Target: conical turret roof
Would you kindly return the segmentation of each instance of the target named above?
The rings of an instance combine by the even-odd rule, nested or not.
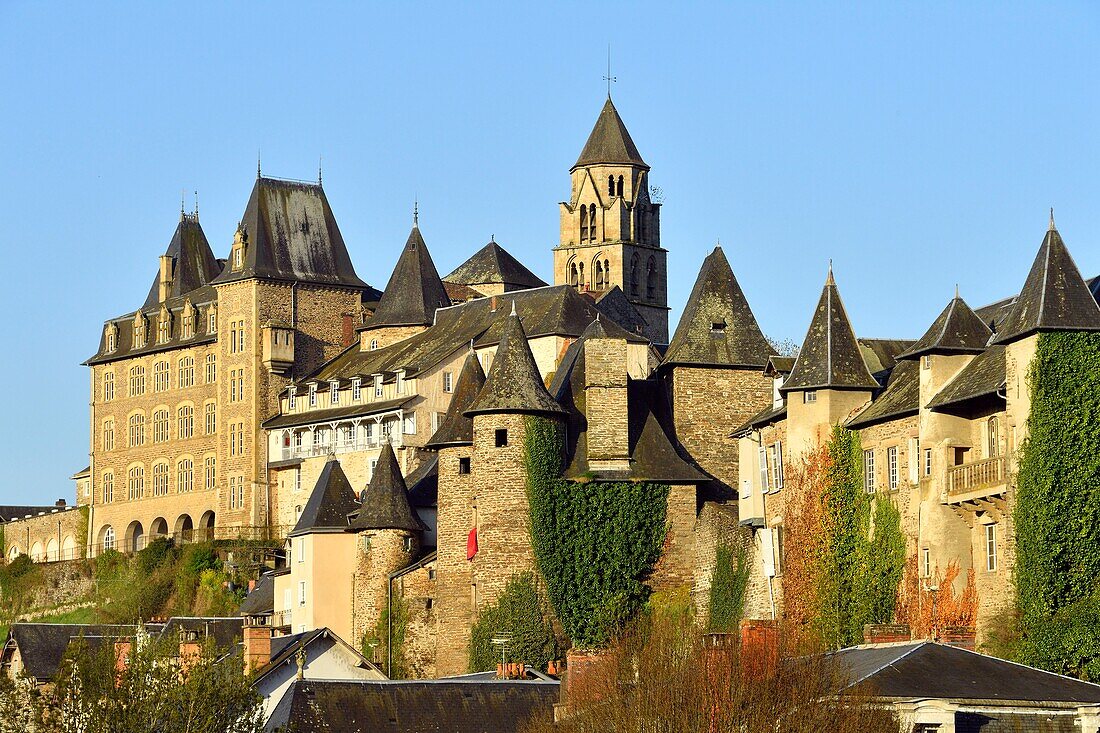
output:
[[[547,284],[539,278],[502,247],[495,240],[490,242],[443,279],[448,282],[465,285],[500,284],[505,285],[505,290],[524,289],[547,286]]]
[[[609,96],[574,167],[596,164],[625,164],[638,165],[648,169],[617,110]]]
[[[318,532],[346,531],[347,527],[347,515],[358,507],[356,495],[339,462],[334,456],[330,456],[322,470],[298,521],[288,536],[293,536]]]
[[[927,331],[909,350],[897,357],[899,359],[914,359],[926,354],[936,353],[959,354],[978,354],[985,350],[992,332],[982,319],[956,294]]]
[[[171,298],[181,296],[205,286],[215,279],[221,271],[221,267],[213,253],[196,214],[182,214],[165,254],[173,259],[172,276],[172,284],[167,297]],[[160,273],[154,279],[143,308],[152,308],[160,303],[160,293],[159,289]]]
[[[830,267],[828,276],[805,339],[790,375],[782,386],[781,391],[825,389],[871,390],[880,386],[867,369],[854,332],[845,310]]]
[[[759,326],[728,262],[721,247],[716,247],[705,259],[662,364],[693,364],[713,366],[740,366],[761,367],[766,366],[771,349]]]
[[[450,306],[451,302],[445,290],[418,226],[414,224],[407,241],[390,278],[373,317],[368,323],[368,327],[385,326],[429,325],[433,323],[436,309]]]
[[[464,413],[469,416],[485,413],[516,413],[557,414],[565,411],[550,395],[544,385],[513,302],[511,315],[507,317],[501,339],[486,381],[474,402]]]
[[[1088,288],[1054,224],[1052,215],[1049,228],[1021,291],[1003,322],[999,324],[996,342],[1002,343],[1019,339],[1037,331],[1054,330],[1100,330],[1100,309]]]
[[[414,531],[422,530],[426,527],[410,506],[406,483],[401,473],[392,444],[386,443],[382,450],[358,511],[350,519],[350,529],[355,530],[367,530],[396,529]]]
[[[472,444],[473,438],[472,418],[465,415],[466,410],[473,404],[486,380],[485,374],[475,351],[471,348],[466,357],[447,412],[441,425],[425,446],[434,449],[451,446]]]

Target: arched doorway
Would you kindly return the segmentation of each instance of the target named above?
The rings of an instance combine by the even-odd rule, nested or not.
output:
[[[194,526],[191,517],[187,514],[183,514],[178,517],[174,526],[174,535],[176,540],[180,542],[191,542],[193,533]]]
[[[9,549],[8,553],[8,557],[9,561],[13,561],[19,556],[20,552],[18,545],[12,545]]]
[[[135,520],[131,522],[126,531],[123,549],[126,552],[137,552],[144,548],[145,544],[145,538],[144,529],[141,523]]]
[[[168,534],[168,528],[167,521],[162,517],[158,517],[151,523],[150,533],[153,539],[161,537],[166,537]]]
[[[63,539],[62,548],[61,559],[66,560],[70,560],[77,559],[77,555],[75,538],[70,534]]]
[[[117,540],[115,531],[111,525],[107,525],[100,529],[98,543],[102,551],[117,550],[116,546]]]
[[[33,562],[40,562],[44,560],[43,553],[43,548],[41,542],[36,541],[31,545],[30,557]]]
[[[46,562],[55,562],[60,559],[58,554],[59,548],[59,542],[55,539],[51,538],[48,542],[46,548]]]
[[[202,540],[214,540],[215,514],[212,510],[208,510],[201,515],[199,526],[199,535]]]

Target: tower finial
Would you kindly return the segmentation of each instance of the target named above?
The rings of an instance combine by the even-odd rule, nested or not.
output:
[[[413,223],[414,227],[418,227],[418,202],[414,197],[414,199]]]
[[[261,154],[258,148],[257,155],[257,179],[261,178]]]
[[[194,216],[197,222],[199,214],[199,204],[198,193],[196,189],[194,192]]]
[[[1050,207],[1049,231],[1053,231],[1056,229],[1055,224],[1053,209],[1053,207]]]
[[[515,301],[513,298],[511,305],[511,311],[510,315],[512,316],[516,316],[517,314]]]
[[[955,299],[959,299],[960,295],[959,294],[959,286],[957,282],[955,285]]]
[[[322,184],[322,170],[323,156],[319,154],[318,177],[318,185],[321,186]]]
[[[181,189],[181,199],[180,216],[180,220],[183,221],[185,216],[185,189]]]
[[[830,257],[828,267],[827,285],[835,285],[835,280],[834,280],[832,264],[832,260]]]
[[[617,77],[613,76],[611,72],[611,44],[608,42],[607,63],[607,73],[604,79],[607,83],[607,94],[609,101],[611,98],[611,85],[613,82],[617,82]]]

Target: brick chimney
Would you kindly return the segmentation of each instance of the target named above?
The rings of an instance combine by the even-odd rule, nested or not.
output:
[[[159,262],[158,292],[159,302],[165,302],[170,296],[173,279],[174,260],[171,255],[160,255]]]
[[[260,619],[253,617],[246,617],[243,629],[244,657],[246,674],[269,663],[271,656],[271,627],[262,623]]]
[[[587,421],[587,454],[589,467],[594,470],[630,470],[627,384],[628,380],[627,342],[623,339],[599,338],[587,338],[584,342],[584,360],[585,410]]]
[[[66,499],[62,498],[58,499],[55,503],[55,507],[60,508],[65,508],[67,505]]]
[[[779,631],[777,623],[772,620],[761,620],[743,619],[740,624],[740,657],[742,673],[748,679],[765,677],[771,674],[777,667],[779,655]]]
[[[357,336],[355,330],[355,325],[354,314],[350,313],[342,313],[342,346],[346,347],[349,346],[357,340]]]
[[[975,627],[946,627],[942,631],[938,639],[941,643],[962,648],[967,649],[972,651],[976,649],[976,631]]]
[[[911,629],[908,624],[865,624],[863,631],[864,643],[869,644],[908,642],[912,639]]]

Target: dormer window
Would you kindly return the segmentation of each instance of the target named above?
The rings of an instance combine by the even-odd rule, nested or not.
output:
[[[133,324],[133,346],[138,347],[145,346],[146,342],[147,320],[144,314],[138,313]]]
[[[234,271],[239,271],[243,269],[244,261],[245,249],[247,245],[247,236],[244,231],[243,227],[239,226],[235,234],[231,254],[231,266]]]
[[[118,329],[115,324],[112,323],[107,325],[105,332],[105,352],[109,353],[114,352],[117,348],[117,339]]]
[[[217,308],[216,304],[211,304],[207,311],[207,317],[208,323],[207,330],[208,334],[213,334],[217,332]]]
[[[357,402],[361,400],[361,378],[356,377],[353,378],[351,383],[352,391],[352,400]]]
[[[395,384],[397,394],[400,395],[404,393],[404,371],[398,371],[396,375]]]
[[[727,324],[724,321],[714,322],[711,325],[711,332],[715,334],[719,334],[724,332]]]
[[[171,324],[169,318],[162,317],[162,318],[158,320],[158,324],[157,339],[158,343],[165,343],[170,340]]]
[[[181,337],[185,339],[191,339],[195,334],[196,308],[188,301],[184,306],[182,320],[182,333]]]
[[[309,384],[309,407],[317,407],[317,384]]]
[[[288,388],[288,409],[293,411],[296,407],[296,387],[292,386]]]
[[[339,400],[339,382],[336,380],[332,380],[329,385],[330,399],[330,404],[338,404]]]
[[[377,350],[378,346],[378,342],[377,339],[371,339],[369,347],[371,351],[376,350]]]
[[[380,376],[376,376],[374,380],[374,394],[376,398],[382,397],[383,393],[383,378]]]

